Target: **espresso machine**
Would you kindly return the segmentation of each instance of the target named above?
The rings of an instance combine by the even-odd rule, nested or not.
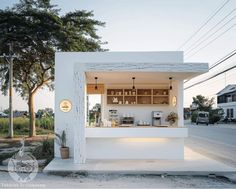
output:
[[[152,111],[152,125],[155,126],[160,126],[162,123],[161,118],[162,120],[163,112],[161,111]]]

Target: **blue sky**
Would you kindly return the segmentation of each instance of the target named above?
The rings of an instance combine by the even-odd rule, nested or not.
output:
[[[98,28],[98,32],[103,40],[109,43],[104,47],[112,51],[156,51],[175,50],[189,38],[207,19],[220,6],[227,0],[137,0],[53,0],[53,4],[58,4],[62,14],[71,11],[84,9],[94,11],[94,18],[106,22],[106,27],[102,28]],[[235,48],[236,38],[236,26],[211,44],[193,56],[184,60],[188,62],[207,62],[211,65],[227,54]],[[213,82],[217,87],[212,87],[213,84],[209,84],[210,88],[207,89],[201,86],[185,91],[185,107],[191,103],[191,97],[195,95],[197,89],[199,93],[203,92],[203,95],[213,96],[217,92],[225,85],[233,82],[236,83],[236,78],[232,76],[235,72],[229,74],[229,78],[226,82],[220,77]],[[227,14],[236,7],[236,0],[231,0],[199,33],[196,37],[181,50],[188,50],[192,43],[196,40]],[[46,91],[41,91],[36,97],[36,109],[47,106],[54,107],[54,98],[53,94]],[[14,104],[17,109],[27,109],[27,103],[18,98],[14,100]],[[17,0],[0,0],[0,8],[3,9],[7,6],[11,6]],[[0,107],[5,108],[8,106],[7,101],[7,97],[0,96]],[[213,71],[235,64],[235,58],[227,62]],[[235,21],[235,19],[226,26],[231,26]]]

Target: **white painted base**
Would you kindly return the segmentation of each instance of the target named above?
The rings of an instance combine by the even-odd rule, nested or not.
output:
[[[86,159],[154,159],[152,160],[159,159],[173,159],[178,160],[176,159],[184,160],[184,138],[86,138]]]

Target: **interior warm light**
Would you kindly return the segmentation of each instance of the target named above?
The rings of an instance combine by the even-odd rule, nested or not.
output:
[[[175,108],[177,104],[177,98],[178,97],[174,96],[172,98],[172,104]]]

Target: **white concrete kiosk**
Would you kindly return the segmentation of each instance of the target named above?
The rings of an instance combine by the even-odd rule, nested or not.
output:
[[[184,138],[188,136],[188,132],[183,123],[183,80],[192,78],[208,71],[208,63],[183,63],[183,52],[80,52],[56,52],[55,79],[55,132],[60,133],[65,129],[67,136],[67,144],[70,149],[70,157],[74,159],[74,163],[85,163],[87,159],[179,159],[184,159]],[[96,90],[101,91],[101,120],[109,120],[109,110],[117,110],[120,117],[125,114],[132,114],[135,119],[134,124],[128,127],[124,127],[119,124],[113,127],[108,126],[104,126],[97,127],[87,126],[87,93]],[[151,115],[152,111],[162,111],[164,116],[160,119],[162,124],[157,127],[151,124],[148,126],[137,126],[140,119],[144,120],[148,123],[151,123]],[[170,124],[164,120],[170,112],[174,112],[178,114],[179,119],[174,126],[167,126]],[[60,157],[59,146],[55,144],[55,157]],[[97,77],[98,88],[94,89],[95,83],[95,77]],[[132,77],[135,77],[135,84],[132,83]],[[64,107],[63,102],[68,103]],[[133,93],[128,92],[132,89]]]

